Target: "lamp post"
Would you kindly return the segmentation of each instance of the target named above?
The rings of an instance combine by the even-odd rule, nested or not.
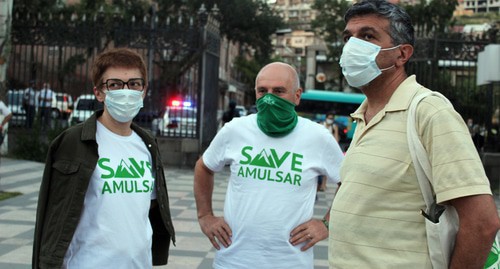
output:
[[[302,58],[299,54],[299,56],[297,56],[297,60],[298,64],[297,63],[298,69],[297,71],[298,75],[299,81],[302,81],[302,70],[301,72],[302,66]]]
[[[154,40],[156,40],[156,21],[157,7],[157,3],[152,3],[151,8],[150,29],[150,36],[148,44],[148,76],[149,80],[148,83],[151,87],[153,83],[153,64],[155,47]],[[150,96],[150,90],[148,96]]]
[[[8,63],[8,58],[10,54],[10,32],[12,19],[13,0],[7,0],[0,6],[0,94],[4,94],[5,89],[5,85],[6,75]]]

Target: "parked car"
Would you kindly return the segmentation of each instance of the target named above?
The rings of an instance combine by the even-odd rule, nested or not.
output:
[[[258,113],[257,112],[257,110],[256,105],[251,105],[253,106],[250,106],[247,112],[247,115],[252,114]]]
[[[26,120],[26,112],[23,107],[22,104],[24,94],[24,90],[8,90],[7,95],[7,101],[6,105],[9,107],[12,112],[13,115],[9,123],[13,126],[23,126]]]
[[[94,94],[86,94],[78,97],[75,102],[74,107],[68,119],[68,124],[69,126],[77,124],[84,121],[90,117],[97,109],[102,109],[103,105],[102,103],[96,100]]]
[[[153,130],[159,135],[168,136],[193,136],[196,134],[197,114],[197,109],[189,106],[167,106],[161,113],[159,118],[153,121],[153,127],[157,130]]]
[[[245,116],[247,115],[247,111],[245,107],[241,105],[238,105],[235,107],[237,111],[238,111],[240,116]]]
[[[73,109],[73,100],[70,94],[64,93],[54,92],[54,96],[52,99],[52,118],[57,119],[61,118],[64,119],[68,118],[71,113]]]

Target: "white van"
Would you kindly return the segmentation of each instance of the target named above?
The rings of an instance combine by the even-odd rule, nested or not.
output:
[[[197,120],[196,122],[197,112],[196,108],[188,106],[167,106],[161,113],[159,119],[155,119],[153,126],[156,130],[157,135],[168,136],[194,136],[196,133],[196,128]]]
[[[6,104],[10,109],[12,112],[13,116],[10,121],[11,126],[21,126],[25,124],[26,118],[26,112],[22,106],[22,102],[24,94],[24,90],[8,90],[7,95],[7,104]]]
[[[56,119],[61,118],[65,119],[71,114],[73,106],[73,100],[70,94],[64,93],[54,92],[54,94],[52,100],[52,118]]]
[[[71,126],[82,122],[89,118],[95,111],[103,108],[103,104],[96,100],[94,94],[86,94],[78,97],[74,104],[74,108],[70,115],[68,119],[68,125]]]

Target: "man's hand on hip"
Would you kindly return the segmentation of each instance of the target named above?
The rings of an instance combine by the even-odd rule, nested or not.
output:
[[[229,226],[225,221],[223,217],[216,217],[212,215],[207,215],[199,218],[199,222],[202,232],[207,236],[214,247],[218,250],[220,249],[219,242],[226,248],[230,246],[232,242],[231,243],[232,232]]]

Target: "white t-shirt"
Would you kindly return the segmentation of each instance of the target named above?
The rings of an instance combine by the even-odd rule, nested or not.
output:
[[[3,116],[2,118],[10,114],[11,113],[11,109],[9,108],[8,107],[3,101],[0,101],[0,112],[1,116]]]
[[[52,107],[53,92],[51,89],[47,89],[45,88],[41,90],[40,91],[38,94],[39,103],[39,107],[44,108],[48,108]]]
[[[89,184],[86,194],[82,216],[65,257],[63,268],[87,268],[92,269],[112,266],[114,268],[152,268],[152,256],[151,252],[152,236],[152,228],[148,217],[151,200],[157,198],[154,189],[154,180],[150,154],[141,138],[134,132],[129,136],[120,136],[110,131],[99,122],[97,122],[96,140],[97,138],[99,159]]]
[[[29,106],[36,106],[37,102],[37,98],[36,97],[37,93],[36,92],[33,88],[29,87],[24,90],[24,92],[23,99],[26,101]]]
[[[304,245],[293,246],[289,242],[291,230],[312,218],[317,187],[317,176],[324,175],[335,182],[339,182],[339,169],[343,156],[340,147],[329,132],[322,126],[309,120],[299,117],[298,123],[292,132],[284,137],[278,138],[269,137],[258,128],[256,113],[245,117],[235,118],[221,129],[203,155],[203,161],[208,168],[214,171],[221,171],[226,164],[230,164],[231,173],[224,206],[224,218],[232,230],[232,245],[217,251],[214,263],[214,268],[256,268],[263,269],[270,268],[304,269],[313,268],[313,248],[303,252],[299,249]]]

